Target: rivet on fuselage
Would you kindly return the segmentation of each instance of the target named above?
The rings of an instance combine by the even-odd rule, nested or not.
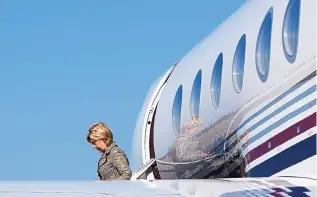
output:
[[[297,126],[297,133],[300,133],[300,126]]]
[[[268,142],[268,149],[272,148],[271,147],[271,142]]]

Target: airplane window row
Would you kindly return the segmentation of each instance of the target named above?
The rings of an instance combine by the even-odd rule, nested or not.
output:
[[[290,0],[285,12],[282,33],[283,49],[285,56],[289,63],[294,63],[296,58],[298,43],[300,8],[300,0]],[[259,78],[263,83],[267,81],[270,65],[271,44],[271,40],[273,17],[273,7],[271,7],[265,16],[260,28],[256,44],[255,61],[256,59],[256,68]],[[242,91],[243,83],[244,69],[246,49],[246,34],[243,34],[240,39],[236,47],[232,65],[232,80],[234,89],[238,94]],[[223,61],[223,53],[219,53],[213,69],[210,86],[211,96],[211,100],[215,109],[219,108],[221,91],[221,84]],[[190,104],[192,117],[198,117],[199,115],[200,102],[202,70],[199,70],[193,83]],[[173,121],[173,127],[175,134],[179,133],[180,128],[183,86],[180,85],[175,95],[172,113]]]

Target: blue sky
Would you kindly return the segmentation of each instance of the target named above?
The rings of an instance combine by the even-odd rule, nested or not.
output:
[[[246,0],[230,0],[212,1],[208,0],[192,1],[171,0],[151,1],[85,1],[81,0],[55,1],[32,0],[28,1],[2,0],[0,8],[0,131],[1,136],[0,149],[0,180],[97,180],[96,167],[99,155],[85,140],[89,125],[96,121],[102,121],[108,124],[114,133],[115,141],[124,149],[131,161],[132,136],[137,117],[148,89],[158,76],[162,74],[175,62],[183,56],[196,44],[213,30],[233,12],[243,4]]]

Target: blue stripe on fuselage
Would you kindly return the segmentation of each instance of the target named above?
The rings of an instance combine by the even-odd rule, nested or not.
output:
[[[298,163],[315,155],[316,155],[316,134],[296,144],[276,155],[256,166],[249,171],[249,176],[252,177],[268,177],[273,175]]]

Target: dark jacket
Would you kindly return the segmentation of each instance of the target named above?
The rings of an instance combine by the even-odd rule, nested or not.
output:
[[[132,173],[129,167],[129,162],[124,152],[113,142],[101,156],[98,163],[98,170],[97,170],[100,180],[128,180],[132,177]]]

